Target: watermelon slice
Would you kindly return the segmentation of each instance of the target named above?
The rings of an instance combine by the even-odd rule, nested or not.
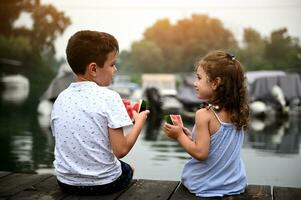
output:
[[[140,103],[133,104],[135,105],[131,108],[134,110],[139,113],[146,110],[147,108],[147,102],[144,100],[142,99],[138,102]]]
[[[170,115],[172,121],[174,124],[174,121],[178,121],[178,125],[179,123],[182,127],[183,126],[183,122],[181,116],[182,115]]]
[[[131,119],[133,118],[133,112],[132,114],[133,110],[133,109],[129,100],[127,99],[122,99],[124,105],[128,114]]]
[[[164,118],[165,121],[170,124],[176,124],[173,122],[178,121],[178,123],[182,126],[183,126],[183,122],[181,116],[182,115],[176,115],[173,114],[169,115],[165,115]]]
[[[125,107],[130,118],[133,119],[133,110],[134,110],[139,113],[146,110],[147,108],[147,102],[144,100],[140,100],[139,103],[137,103],[132,106],[130,101],[127,99],[122,99],[122,101]]]
[[[166,123],[171,124],[173,124],[171,119],[170,115],[164,115],[164,119]]]

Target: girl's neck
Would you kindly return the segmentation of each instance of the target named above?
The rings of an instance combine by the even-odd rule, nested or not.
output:
[[[221,109],[220,106],[211,104],[212,103],[208,103],[208,107],[210,108],[211,107],[216,110],[220,110]]]

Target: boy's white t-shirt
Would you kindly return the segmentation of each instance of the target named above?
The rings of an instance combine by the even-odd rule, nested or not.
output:
[[[132,121],[129,117],[119,94],[105,87],[101,87],[93,82],[86,81],[73,83],[59,95],[54,104],[51,116],[51,126],[53,134],[55,138],[55,159],[53,163],[55,168],[55,172],[58,180],[66,184],[79,186],[100,185],[111,183],[121,175],[121,170],[120,163],[112,151],[109,139],[108,128],[119,128],[132,125]]]

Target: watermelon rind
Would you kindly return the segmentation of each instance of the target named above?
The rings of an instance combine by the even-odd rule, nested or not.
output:
[[[145,100],[141,99],[139,102],[139,106],[138,113],[145,111],[147,108],[147,102]]]
[[[172,120],[171,119],[170,115],[165,115],[164,118],[165,122],[167,122],[169,124],[173,124]]]

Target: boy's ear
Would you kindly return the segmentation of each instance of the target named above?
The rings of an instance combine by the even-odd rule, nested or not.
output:
[[[95,77],[96,76],[96,72],[97,64],[93,62],[89,64],[88,64],[87,68],[87,72],[90,76]]]
[[[213,89],[216,90],[217,88],[221,83],[221,78],[220,77],[216,77],[214,81],[212,83]]]

